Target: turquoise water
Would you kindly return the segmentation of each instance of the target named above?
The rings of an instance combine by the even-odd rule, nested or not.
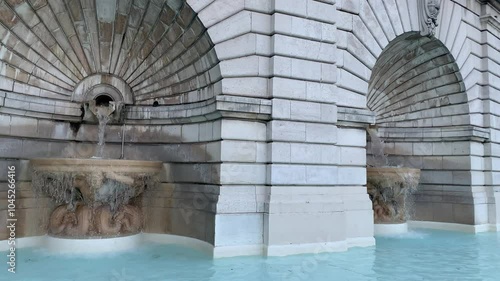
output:
[[[86,257],[51,255],[41,250],[33,249],[18,249],[17,274],[8,273],[4,262],[5,270],[0,273],[0,280],[45,281],[101,281],[214,280],[240,281],[251,280],[305,280],[309,281],[324,280],[492,280],[500,280],[500,233],[469,234],[453,232],[421,230],[394,237],[377,238],[377,246],[366,248],[354,248],[346,252],[324,254],[266,258],[260,257],[248,257],[217,259],[213,260],[196,251],[176,246],[158,245],[148,245],[138,250],[117,254]],[[6,251],[0,254],[5,257]]]

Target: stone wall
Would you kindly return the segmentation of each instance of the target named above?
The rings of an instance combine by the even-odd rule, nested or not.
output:
[[[499,12],[490,6],[482,6],[480,13],[482,16],[478,24],[477,19],[470,25],[474,28],[468,27],[472,31],[467,33],[467,43],[463,46],[470,51],[470,55],[466,58],[462,56],[462,60],[468,71],[467,75],[470,81],[467,91],[474,97],[472,102],[477,122],[490,131],[490,140],[484,144],[484,188],[478,188],[478,192],[485,195],[486,200],[482,201],[482,211],[488,213],[488,222],[496,227],[496,231],[500,230],[500,190],[498,186],[500,179],[499,167],[498,163],[500,154],[498,149],[499,147],[498,121],[499,105],[498,97],[500,93],[500,76],[499,72],[500,66],[500,49],[497,47],[500,43],[500,32],[498,20],[500,17]],[[495,7],[498,9],[498,3]]]
[[[407,127],[406,131],[385,129],[383,134],[387,139],[387,151],[397,163],[404,162],[412,166],[424,169],[422,176],[424,181],[418,199],[417,218],[442,222],[456,222],[495,227],[498,223],[498,212],[499,204],[495,202],[495,189],[489,169],[494,169],[487,152],[494,140],[494,126],[487,122],[489,114],[490,93],[498,92],[494,82],[498,77],[498,48],[493,47],[498,40],[498,12],[493,6],[475,1],[441,1],[441,11],[437,19],[438,25],[435,36],[448,50],[456,64],[459,75],[463,81],[460,91],[465,91],[467,98],[460,98],[460,102],[467,102],[467,108],[449,110],[446,114],[452,116],[439,115],[417,112],[415,107],[409,110],[414,113],[402,115],[417,122],[410,123],[404,120],[401,127]],[[349,106],[361,108],[371,101],[364,99],[364,93],[369,93],[369,84],[373,69],[384,49],[400,35],[413,31],[419,31],[419,22],[417,10],[417,1],[341,1],[338,25],[339,67],[340,78],[337,85],[347,98],[354,97],[360,102],[353,103],[349,98]],[[424,118],[443,116],[435,120],[436,129],[411,129],[417,127],[426,127]],[[460,154],[463,158],[459,159],[449,150],[458,145],[464,148]],[[429,147],[446,147],[441,151],[430,150]],[[455,128],[466,123],[467,127]],[[399,126],[389,122],[390,126]],[[451,125],[449,129],[441,128]]]
[[[10,160],[2,160],[0,165],[4,172],[0,176],[1,181],[0,186],[0,195],[2,196],[0,200],[0,240],[8,239],[10,233],[7,228],[7,218],[9,218],[7,211],[9,203],[7,199],[7,189],[8,191],[7,176],[8,166],[13,165],[16,167],[16,207],[15,215],[18,221],[16,224],[16,237],[24,237],[46,235],[46,226],[48,223],[48,218],[53,208],[55,207],[50,198],[34,194],[31,185],[31,179],[27,160]]]
[[[384,141],[385,153],[391,156],[389,165],[418,168],[422,170],[421,184],[415,199],[415,213],[413,219],[429,221],[475,224],[488,224],[488,212],[477,203],[486,198],[471,193],[471,186],[484,184],[483,180],[478,177],[484,168],[482,161],[482,142],[489,138],[488,130],[471,124],[468,101],[463,80],[458,67],[449,51],[439,40],[421,36],[417,33],[408,32],[395,38],[383,51],[374,67],[370,80],[367,106],[377,114],[377,124],[379,137]],[[375,165],[369,161],[367,165]],[[476,148],[471,152],[472,147]]]
[[[429,83],[436,89],[446,86],[447,106],[439,106],[440,116],[423,116],[436,110],[416,110],[413,104],[401,111],[398,126],[391,126],[390,112],[401,108],[385,107],[385,101],[392,100],[380,89],[369,85],[378,60],[384,61],[383,52],[397,37],[419,33],[417,0],[390,1],[374,0],[189,0],[183,1],[147,1],[148,5],[120,0],[115,15],[101,14],[92,6],[69,10],[52,2],[3,1],[0,5],[0,136],[1,195],[6,191],[6,165],[15,164],[19,167],[20,209],[25,209],[26,227],[19,237],[44,234],[30,220],[45,220],[51,205],[46,198],[31,199],[28,160],[37,157],[88,157],[94,155],[97,127],[82,121],[81,103],[96,80],[123,92],[123,101],[127,104],[123,116],[123,125],[108,125],[106,157],[122,157],[122,137],[124,132],[123,158],[127,159],[162,160],[165,170],[161,185],[145,194],[146,231],[193,237],[214,244],[216,255],[262,254],[277,255],[317,251],[329,251],[373,244],[373,219],[370,201],[366,192],[366,172],[367,156],[366,127],[383,121],[378,130],[386,140],[386,150],[392,162],[422,168],[422,184],[417,199],[417,219],[475,225],[499,225],[500,219],[497,158],[499,146],[496,119],[500,53],[499,12],[490,5],[473,0],[443,0],[435,36],[442,45],[424,51],[448,51],[440,63],[451,67],[436,67],[438,76],[450,75],[455,86]],[[96,24],[76,28],[91,13],[99,13]],[[406,70],[408,75],[421,73],[416,65]],[[0,214],[6,214],[4,201],[0,197]],[[418,126],[401,119],[409,114]]]

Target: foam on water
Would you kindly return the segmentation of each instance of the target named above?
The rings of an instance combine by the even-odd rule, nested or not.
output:
[[[309,281],[338,280],[497,280],[500,269],[500,233],[471,234],[440,231],[413,231],[405,235],[377,238],[377,247],[355,248],[343,253],[329,253],[266,258],[262,257],[245,257],[213,259],[200,252],[178,246],[149,244],[135,251],[129,251],[116,254],[95,255],[88,257],[50,254],[42,250],[32,249],[18,249],[17,274],[0,273],[0,280],[45,281],[152,281],[185,280],[240,281],[253,280],[292,281],[305,280]],[[4,258],[6,253],[0,253]]]

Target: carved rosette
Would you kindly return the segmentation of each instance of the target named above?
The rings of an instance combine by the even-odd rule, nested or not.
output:
[[[427,36],[431,37],[434,36],[436,27],[438,26],[437,19],[438,15],[440,11],[441,0],[418,0],[419,17],[420,27],[420,34],[423,36]]]

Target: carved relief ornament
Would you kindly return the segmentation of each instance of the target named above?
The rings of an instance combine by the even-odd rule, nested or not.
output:
[[[434,36],[436,26],[438,26],[437,19],[440,9],[441,0],[418,0],[419,17],[420,27],[420,34],[423,36],[427,36],[431,37]]]

